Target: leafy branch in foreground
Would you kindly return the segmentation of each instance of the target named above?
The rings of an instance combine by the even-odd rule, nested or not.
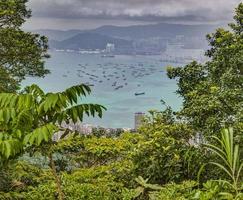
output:
[[[234,144],[234,139],[233,128],[228,128],[230,129],[226,129],[222,130],[221,135],[221,140],[217,137],[213,136],[217,143],[218,141],[219,146],[217,146],[213,144],[206,144],[206,147],[215,154],[217,155],[221,162],[209,162],[212,164],[216,166],[222,170],[230,177],[231,181],[220,180],[220,182],[223,182],[230,186],[235,192],[236,196],[243,195],[241,192],[243,189],[243,185],[240,185],[242,176],[243,161],[241,163],[240,156],[239,144]],[[224,195],[229,195],[231,194],[225,193],[221,193]]]
[[[31,11],[27,7],[28,0],[1,0],[0,3],[0,67],[0,92],[14,92],[20,89],[20,82],[25,79],[26,76],[32,76],[43,77],[50,72],[46,69],[45,69],[44,65],[46,59],[50,57],[48,53],[48,39],[45,37],[35,33],[27,32],[22,30],[22,26],[31,16]]]
[[[0,93],[0,160],[3,164],[10,159],[18,157],[25,149],[34,147],[49,157],[50,165],[58,187],[59,199],[64,199],[60,188],[60,181],[57,175],[54,163],[52,157],[52,145],[55,144],[52,140],[54,134],[63,130],[65,135],[69,134],[71,130],[65,129],[62,125],[64,121],[65,123],[82,121],[84,115],[91,116],[97,116],[101,117],[106,107],[96,104],[78,104],[78,99],[82,96],[86,96],[92,92],[88,86],[82,84],[80,85],[74,86],[62,92],[45,94],[36,84],[26,88],[22,94],[8,93]]]

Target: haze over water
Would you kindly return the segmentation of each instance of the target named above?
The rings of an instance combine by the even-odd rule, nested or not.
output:
[[[83,99],[82,102],[98,103],[104,105],[107,109],[102,119],[96,118],[85,118],[84,122],[99,126],[115,128],[134,128],[134,112],[145,112],[156,109],[160,110],[164,109],[160,101],[162,99],[175,110],[178,110],[181,104],[181,100],[175,93],[177,88],[175,80],[170,80],[166,75],[166,68],[169,64],[175,66],[175,64],[161,62],[159,56],[116,56],[113,58],[102,58],[101,55],[90,55],[74,53],[58,52],[50,52],[51,57],[46,64],[46,68],[50,69],[52,73],[43,78],[28,78],[23,82],[23,86],[29,85],[35,83],[48,92],[62,91],[68,87],[82,83],[88,83],[92,85],[92,95]],[[135,93],[142,93],[145,92],[145,95],[136,96]]]

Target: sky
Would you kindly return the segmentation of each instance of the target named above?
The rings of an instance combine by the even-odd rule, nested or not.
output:
[[[196,24],[209,23],[220,24],[230,22],[232,19],[234,8],[243,0],[29,0],[28,6],[32,11],[32,18],[27,21],[24,28],[31,29],[58,29],[62,30],[75,29],[91,29],[99,27],[103,25],[113,25],[124,26],[144,24],[159,23],[165,22],[170,23]]]

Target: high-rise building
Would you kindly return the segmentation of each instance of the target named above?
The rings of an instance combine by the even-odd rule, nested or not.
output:
[[[141,127],[145,114],[146,113],[138,112],[136,113],[135,114],[135,128],[134,126],[135,130],[137,130]]]
[[[106,53],[113,53],[115,50],[115,44],[111,43],[108,43],[106,46]]]

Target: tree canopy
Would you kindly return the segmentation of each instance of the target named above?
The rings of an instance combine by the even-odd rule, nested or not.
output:
[[[220,199],[235,200],[243,200],[243,142],[242,137],[243,124],[242,102],[243,88],[242,82],[243,44],[243,3],[236,8],[235,23],[230,24],[231,30],[219,29],[214,33],[207,36],[211,48],[206,53],[209,59],[206,63],[192,62],[184,67],[167,69],[169,77],[178,79],[178,92],[184,99],[182,110],[176,113],[168,106],[165,111],[150,111],[138,132],[112,133],[108,134],[102,130],[96,129],[90,134],[70,130],[66,125],[70,122],[82,122],[84,115],[101,117],[105,109],[102,105],[80,103],[79,98],[88,95],[91,91],[89,87],[83,84],[71,87],[61,92],[51,93],[46,93],[36,85],[29,86],[20,93],[12,92],[0,92],[0,199],[9,199],[30,200],[34,199],[49,200],[135,200],[216,200]],[[1,6],[6,8],[3,32],[9,29],[18,31],[18,27],[29,14],[25,7],[26,1],[13,1],[1,1]],[[1,90],[11,87],[14,92],[16,84],[25,76],[20,69],[15,77],[10,67],[3,66],[0,71],[4,76],[0,78]],[[199,133],[209,137],[204,137],[205,141],[196,142],[195,137]],[[61,134],[60,140],[56,141],[52,138],[57,132]],[[28,63],[28,56],[19,62]],[[25,72],[33,75],[29,67]],[[23,10],[17,14],[14,9]],[[7,8],[11,4],[11,9]]]
[[[32,32],[26,32],[21,29],[24,22],[31,17],[31,11],[26,8],[26,4],[29,0],[8,0],[4,1],[0,0],[0,74],[1,79],[0,83],[5,82],[3,79],[9,80],[8,84],[4,84],[0,86],[0,91],[7,92],[12,92],[17,90],[20,83],[26,76],[37,76],[41,77],[50,72],[44,68],[44,59],[50,57],[47,53],[48,47],[47,43],[48,41],[46,37],[31,33]]]
[[[199,131],[206,134],[211,134],[219,131],[223,126],[234,126],[238,131],[243,130],[243,78],[243,4],[241,3],[236,10],[236,14],[234,17],[235,22],[228,25],[232,30],[226,30],[222,28],[217,29],[215,33],[207,35],[207,39],[211,48],[206,53],[209,59],[209,61],[205,63],[192,62],[184,67],[168,68],[168,76],[172,79],[177,79],[179,88],[177,92],[183,99],[183,107],[179,114],[179,116],[193,125]]]
[[[21,94],[5,93],[0,93],[0,160],[3,161],[10,157],[14,157],[23,151],[25,147],[29,145],[34,146],[38,146],[44,142],[51,142],[53,135],[59,131],[64,131],[64,138],[69,132],[69,129],[61,128],[64,121],[65,123],[82,121],[85,114],[89,116],[95,116],[96,114],[101,118],[104,108],[103,106],[94,104],[78,104],[78,97],[85,96],[91,92],[89,87],[85,85],[74,86],[62,92],[56,93],[49,93],[45,94],[37,85],[33,85],[26,88],[25,92]]]

